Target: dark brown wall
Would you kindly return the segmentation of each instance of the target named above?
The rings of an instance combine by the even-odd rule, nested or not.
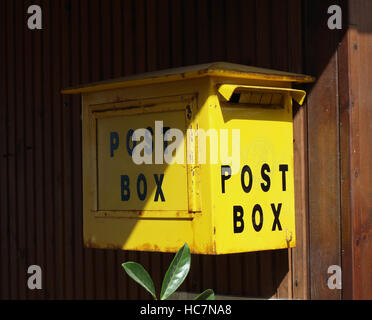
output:
[[[5,299],[150,298],[133,281],[129,281],[119,265],[124,261],[135,260],[143,263],[153,277],[157,289],[171,259],[172,254],[126,252],[109,250],[83,249],[82,244],[81,109],[79,97],[62,97],[59,89],[73,85],[166,68],[221,60],[288,71],[308,73],[319,78],[315,86],[309,86],[308,106],[296,108],[294,127],[297,248],[290,251],[282,250],[223,256],[193,256],[191,273],[181,290],[197,292],[210,287],[218,293],[254,297],[341,298],[341,291],[330,291],[325,285],[328,265],[341,263],[341,228],[349,229],[341,224],[340,157],[340,138],[338,88],[338,61],[335,52],[342,35],[316,26],[326,24],[326,1],[270,0],[155,0],[83,0],[77,1],[5,0],[0,15],[0,158],[0,233],[1,239],[0,298]],[[43,10],[43,31],[27,30],[27,6],[40,3]],[[27,267],[32,264],[41,265],[43,272],[43,290],[27,290]]]
[[[341,266],[341,230],[340,207],[341,200],[340,181],[340,138],[339,134],[340,126],[339,120],[338,51],[338,45],[341,37],[342,31],[327,29],[327,8],[335,2],[329,1],[306,1],[304,9],[306,13],[305,17],[304,48],[304,70],[317,78],[316,83],[308,87],[307,112],[307,149],[308,171],[308,210],[309,273],[310,297],[318,299],[341,299],[341,291],[336,289],[330,290],[327,285],[329,275],[327,271],[329,266],[334,265]]]
[[[318,12],[324,12],[332,2],[305,3],[306,18],[305,22],[305,71],[317,77],[316,83],[309,88],[308,105],[308,122],[309,214],[309,256],[310,290],[312,298],[372,299],[372,245],[371,228],[372,214],[371,207],[372,191],[370,182],[372,178],[371,153],[370,142],[372,137],[371,122],[372,99],[371,95],[372,83],[370,79],[372,43],[371,2],[367,0],[354,0],[350,1],[339,1],[343,11],[343,28],[339,31],[326,29],[326,22]],[[328,276],[325,269],[330,265],[338,265],[342,267],[342,290],[329,290],[326,284]]]
[[[349,100],[345,107],[345,122],[350,131],[349,148],[350,160],[349,164],[350,188],[350,212],[347,216],[352,226],[352,233],[348,250],[353,253],[348,258],[350,279],[349,284],[349,296],[359,299],[372,299],[372,278],[371,274],[372,266],[372,169],[372,153],[371,143],[372,133],[372,83],[371,79],[372,23],[370,16],[372,8],[372,2],[365,0],[350,1],[350,29],[344,40],[349,59],[348,68],[348,80],[347,87],[349,94]]]

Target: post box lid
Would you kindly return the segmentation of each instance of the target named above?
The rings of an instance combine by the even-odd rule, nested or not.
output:
[[[62,90],[61,94],[76,94],[81,93],[102,91],[119,88],[174,81],[186,79],[198,78],[208,76],[219,76],[235,78],[274,81],[279,81],[295,83],[307,83],[314,82],[315,78],[311,76],[274,70],[243,65],[225,62],[215,62],[203,64],[174,68],[138,74],[128,76],[109,80],[86,84],[79,86],[70,87]]]

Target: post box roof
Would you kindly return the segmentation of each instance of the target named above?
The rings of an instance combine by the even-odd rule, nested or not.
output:
[[[233,78],[250,79],[302,83],[314,82],[315,78],[305,75],[280,71],[237,64],[224,62],[209,63],[162,70],[132,75],[115,79],[86,84],[80,86],[70,87],[62,90],[61,94],[72,94],[101,91],[126,87],[144,85],[154,83],[158,83],[209,76],[220,76]]]

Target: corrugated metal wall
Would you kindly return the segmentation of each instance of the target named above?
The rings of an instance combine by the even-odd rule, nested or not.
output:
[[[62,97],[59,90],[68,86],[153,70],[220,60],[297,72],[302,72],[301,37],[301,2],[296,0],[270,1],[180,0],[88,0],[72,1],[8,0],[1,1],[0,16],[0,215],[1,254],[0,273],[0,299],[22,299],[97,298],[101,299],[150,298],[133,281],[129,281],[119,265],[128,259],[142,262],[155,279],[157,289],[171,259],[172,254],[122,252],[109,250],[82,249],[81,109],[79,97]],[[209,287],[222,294],[263,297],[279,296],[287,297],[291,288],[287,273],[289,268],[287,250],[225,256],[193,256],[191,273],[182,289],[196,292]],[[27,7],[32,4],[41,4],[43,15],[43,30],[29,30],[27,26]],[[27,267],[33,264],[40,265],[43,271],[43,290],[27,290]]]

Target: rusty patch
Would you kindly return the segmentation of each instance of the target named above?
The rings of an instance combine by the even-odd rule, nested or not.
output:
[[[176,253],[180,248],[180,246],[172,246],[164,248],[160,248],[159,246],[155,244],[147,243],[127,249],[123,248],[125,244],[122,245],[109,243],[104,245],[101,245],[95,242],[90,239],[84,239],[84,247],[94,249],[106,249],[117,250],[132,251],[149,252],[172,253]],[[190,252],[193,254],[204,254],[215,255],[217,254],[216,249],[216,245],[215,240],[212,245],[209,245],[203,248],[195,248],[194,244],[188,243],[190,247]]]

